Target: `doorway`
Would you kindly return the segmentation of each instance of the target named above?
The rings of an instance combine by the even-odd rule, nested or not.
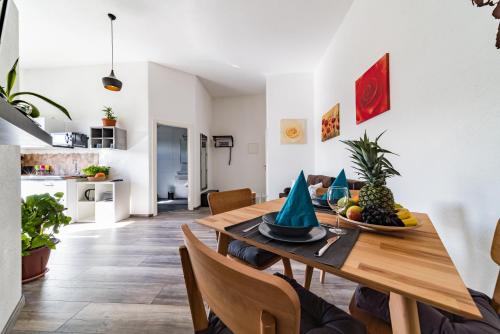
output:
[[[157,205],[158,212],[164,212],[178,210],[183,210],[188,208],[188,196],[189,192],[188,171],[188,132],[186,128],[157,124]]]

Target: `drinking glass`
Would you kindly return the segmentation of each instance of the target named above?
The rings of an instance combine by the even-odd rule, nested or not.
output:
[[[331,228],[330,231],[338,235],[344,235],[348,232],[339,226],[339,217],[340,213],[346,208],[348,204],[349,192],[347,187],[332,186],[328,189],[327,196],[327,201],[330,207],[337,215],[337,224],[336,228]]]

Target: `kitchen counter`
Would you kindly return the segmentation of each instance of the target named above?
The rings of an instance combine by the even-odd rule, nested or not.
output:
[[[32,180],[37,181],[37,180],[41,181],[52,180],[62,180],[81,179],[85,179],[85,176],[70,176],[50,175],[21,175],[21,180]]]

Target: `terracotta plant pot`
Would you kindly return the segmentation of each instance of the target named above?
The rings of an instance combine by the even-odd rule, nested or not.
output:
[[[47,247],[43,247],[30,251],[29,255],[22,257],[22,283],[26,283],[37,279],[43,277],[48,270],[47,265],[49,258],[51,250]]]
[[[104,126],[115,126],[117,121],[116,119],[112,119],[102,118],[103,127]]]

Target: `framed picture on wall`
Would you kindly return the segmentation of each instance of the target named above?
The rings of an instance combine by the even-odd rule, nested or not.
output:
[[[280,135],[281,140],[281,144],[306,144],[306,125],[307,119],[283,119],[280,121],[281,137]]]
[[[322,115],[321,134],[321,138],[322,142],[329,140],[340,135],[340,106],[338,102],[334,107],[332,107],[329,111]]]
[[[356,93],[356,123],[359,124],[385,112],[390,109],[390,93],[389,70],[389,54],[387,53],[381,58],[357,80],[355,85]]]

